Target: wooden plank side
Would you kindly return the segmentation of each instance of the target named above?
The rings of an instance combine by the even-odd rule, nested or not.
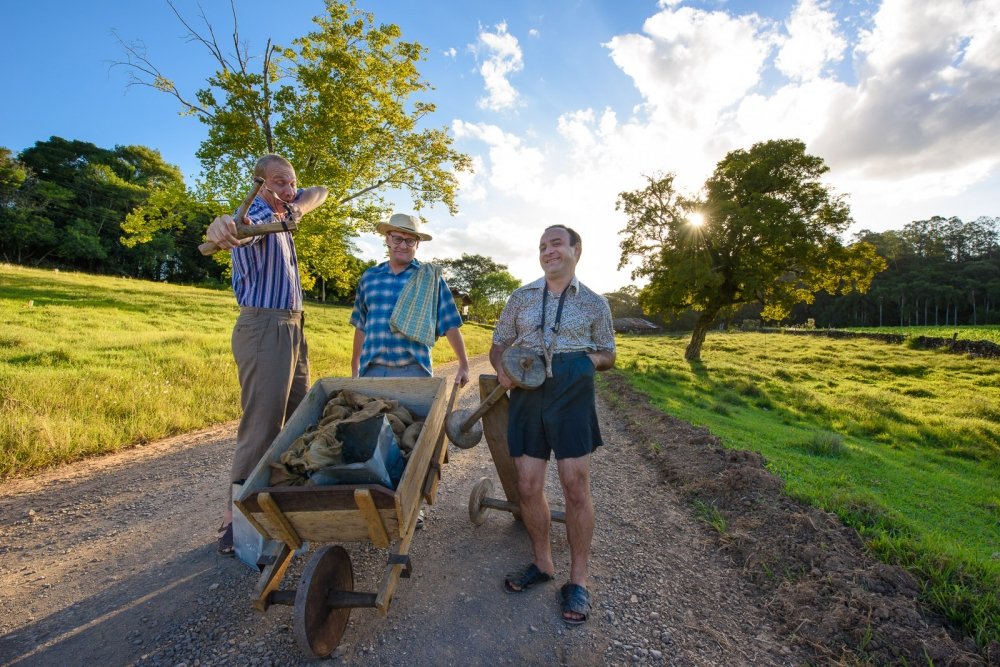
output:
[[[376,608],[382,618],[387,615],[396,587],[404,566],[399,564],[387,564],[379,591],[376,597]],[[414,532],[415,526],[411,525],[402,535],[402,539],[394,553],[398,555],[408,555]],[[412,515],[415,520],[416,511]]]
[[[369,532],[368,523],[356,507],[349,511],[333,511],[285,512],[284,516],[302,539],[319,544],[328,543],[365,542],[369,540]],[[396,535],[399,525],[396,509],[378,511],[389,535]],[[263,512],[253,514],[254,519],[266,530],[271,539],[283,540],[277,527]]]
[[[357,489],[354,495],[357,507],[368,524],[369,536],[375,547],[382,548],[387,548],[390,542],[388,533],[379,513],[374,504],[371,492],[366,489]]]
[[[396,505],[394,492],[389,488],[379,485],[333,485],[329,486],[283,487],[268,487],[248,497],[242,504],[249,512],[261,512],[257,497],[259,493],[269,493],[278,503],[284,512],[327,511],[350,510],[356,509],[355,490],[362,489],[370,491],[374,505],[379,509],[394,509]]]
[[[438,382],[430,410],[425,419],[425,425],[410,456],[403,475],[396,492],[400,505],[401,533],[406,532],[410,522],[415,520],[422,498],[424,483],[437,440],[444,427],[444,414],[447,408],[447,394],[445,378],[432,378]]]
[[[281,540],[293,550],[299,549],[302,545],[302,538],[284,515],[278,505],[268,493],[264,492],[258,494],[258,501],[265,516],[269,518],[272,524],[276,527]]]
[[[482,418],[484,435],[490,451],[503,489],[507,500],[515,504],[519,504],[519,495],[517,489],[517,470],[509,453],[507,436],[508,426],[509,399],[505,393],[497,402]],[[480,378],[480,394],[483,401],[499,383],[495,375],[482,374]]]
[[[435,502],[437,490],[443,475],[443,465],[447,460],[448,446],[444,427],[435,442],[435,448],[423,489],[423,501],[432,506]],[[447,420],[453,410],[455,401],[461,386],[452,380],[451,387],[448,391],[449,397],[444,416],[444,423],[447,424]]]
[[[294,553],[285,543],[278,545],[278,550],[273,561],[262,572],[254,591],[252,604],[256,610],[262,612],[266,611],[269,605],[269,594],[278,589],[285,573],[292,560]]]

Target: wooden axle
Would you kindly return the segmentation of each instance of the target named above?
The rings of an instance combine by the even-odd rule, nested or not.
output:
[[[520,509],[518,504],[510,501],[493,498],[489,496],[493,489],[493,483],[489,478],[483,477],[477,483],[470,494],[469,507],[470,519],[476,525],[480,525],[485,522],[486,509],[491,509],[509,512],[520,518]],[[565,511],[550,510],[550,521],[566,524]]]

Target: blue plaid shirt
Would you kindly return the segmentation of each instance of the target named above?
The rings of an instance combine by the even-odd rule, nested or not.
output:
[[[242,307],[251,307],[302,311],[303,298],[297,263],[297,257],[291,232],[279,232],[262,236],[252,237],[250,242],[231,250],[232,266],[232,285],[238,304]],[[270,222],[274,219],[275,212],[264,199],[259,196],[254,199],[248,210],[245,221],[249,224],[258,224]],[[296,196],[302,193],[299,189]]]
[[[360,362],[360,374],[364,374],[366,368],[373,363],[397,367],[416,362],[432,374],[430,347],[391,331],[389,321],[399,295],[406,284],[416,273],[419,263],[414,259],[409,266],[397,275],[393,273],[386,261],[365,271],[360,280],[350,321],[353,326],[365,333]],[[462,319],[446,282],[441,278],[439,288],[436,336],[440,337],[450,329],[462,326]]]

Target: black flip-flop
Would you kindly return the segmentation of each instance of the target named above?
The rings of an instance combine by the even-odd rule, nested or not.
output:
[[[567,583],[561,588],[562,606],[562,620],[569,625],[579,625],[585,622],[589,615],[591,608],[590,593],[585,587],[571,583]],[[582,614],[582,618],[570,618],[565,615],[568,613]]]
[[[518,593],[523,592],[528,589],[537,584],[547,582],[551,580],[552,576],[543,572],[533,563],[517,572],[511,573],[507,575],[504,581],[504,588],[507,593]]]

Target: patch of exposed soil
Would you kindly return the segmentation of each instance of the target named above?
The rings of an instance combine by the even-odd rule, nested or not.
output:
[[[763,596],[763,605],[790,640],[809,648],[819,661],[951,665],[1000,664],[1000,647],[996,643],[982,652],[971,638],[958,638],[947,622],[918,601],[918,582],[906,570],[880,562],[867,553],[856,531],[843,525],[835,515],[798,503],[784,494],[782,480],[766,470],[764,458],[756,452],[728,450],[707,430],[663,414],[631,388],[623,377],[610,372],[604,396],[614,401],[615,410],[633,444],[655,463],[672,486],[691,501],[719,510],[727,526],[717,537],[719,544]]]

